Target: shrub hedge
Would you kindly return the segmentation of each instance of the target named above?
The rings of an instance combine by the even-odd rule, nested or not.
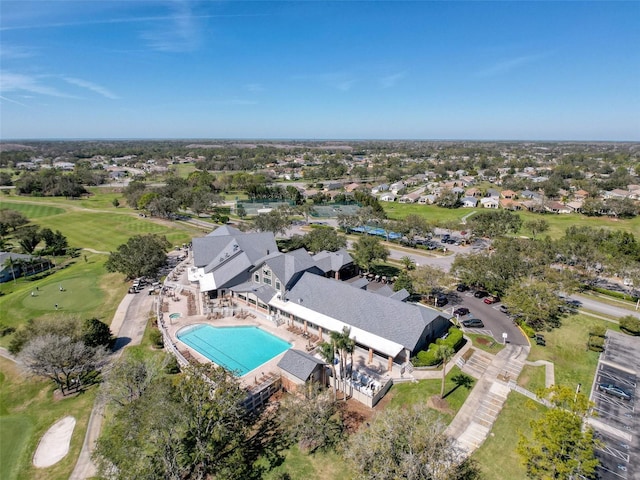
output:
[[[636,336],[640,336],[640,319],[637,318],[631,315],[627,315],[619,319],[619,323],[621,330],[630,335]]]
[[[593,286],[589,286],[589,289],[598,293],[612,297],[628,301],[637,301],[639,297],[635,297],[632,295],[626,294],[622,292],[613,291],[598,287]]]
[[[439,364],[440,360],[436,356],[436,350],[439,345],[445,345],[449,346],[456,351],[464,344],[463,332],[457,327],[453,326],[449,330],[446,338],[438,338],[435,343],[430,344],[427,350],[423,350],[418,352],[417,356],[412,359],[412,363],[417,367],[432,366]]]

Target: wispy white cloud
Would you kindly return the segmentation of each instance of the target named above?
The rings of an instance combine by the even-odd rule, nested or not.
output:
[[[396,85],[399,81],[403,79],[407,76],[406,72],[402,71],[397,73],[382,77],[378,80],[382,88],[390,88]]]
[[[293,79],[310,81],[322,84],[328,87],[346,92],[350,90],[358,81],[356,77],[349,73],[341,72],[328,72],[328,73],[296,75]]]
[[[258,93],[264,91],[264,88],[262,84],[258,83],[253,83],[245,85],[245,89],[250,92],[253,93]]]
[[[140,35],[152,49],[165,52],[184,52],[196,50],[200,43],[200,28],[197,17],[193,14],[190,3],[185,1],[172,2],[174,11],[165,21],[154,25],[152,29],[148,29]]]
[[[475,76],[480,77],[491,77],[505,74],[529,64],[533,63],[545,57],[547,55],[539,54],[535,54],[533,55],[529,55],[521,56],[502,61],[481,69],[475,73]]]
[[[71,77],[63,77],[64,80],[70,84],[92,91],[106,98],[113,99],[118,99],[121,98],[106,88],[91,82],[82,79]]]
[[[43,80],[51,76],[37,76],[20,74],[8,72],[0,72],[0,94],[11,92],[25,92],[53,97],[66,98],[78,98],[74,96],[61,91],[55,87],[44,83]]]
[[[0,31],[57,28],[112,24],[142,23],[157,22],[173,22],[185,20],[193,20],[219,18],[250,17],[262,17],[268,15],[262,14],[218,14],[196,15],[188,13],[185,15],[176,14],[155,16],[143,16],[124,18],[81,19],[76,21],[26,24],[6,25],[0,27]]]
[[[10,45],[6,44],[4,41],[0,46],[0,58],[5,59],[20,59],[33,57],[37,54],[34,49],[29,47]]]
[[[4,101],[13,103],[27,108],[31,108],[29,106],[25,104],[15,100],[8,98],[4,96],[0,95],[0,101]]]

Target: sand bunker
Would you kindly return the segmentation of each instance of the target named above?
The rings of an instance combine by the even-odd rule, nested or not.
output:
[[[33,465],[39,468],[45,468],[55,464],[65,457],[69,450],[71,438],[76,422],[74,417],[68,416],[63,418],[50,427],[41,439],[33,458]]]

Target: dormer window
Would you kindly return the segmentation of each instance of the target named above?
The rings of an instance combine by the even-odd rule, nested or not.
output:
[[[269,277],[271,276],[271,274],[270,270],[266,269],[263,269],[263,275]]]
[[[257,283],[259,283],[260,280],[259,275],[258,273],[255,273],[254,277],[254,281]]]

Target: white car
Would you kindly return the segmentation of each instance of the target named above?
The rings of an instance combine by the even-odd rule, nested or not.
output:
[[[623,280],[623,284],[628,287],[633,287],[634,285],[633,280],[630,278],[624,278]]]

